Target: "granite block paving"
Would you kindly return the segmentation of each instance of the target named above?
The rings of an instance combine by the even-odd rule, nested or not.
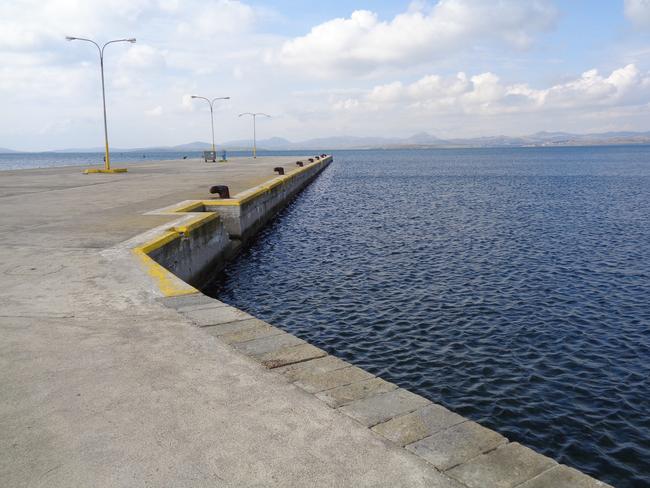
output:
[[[283,332],[282,334],[265,337],[240,343],[233,344],[232,346],[239,351],[247,355],[257,357],[273,351],[287,347],[306,343],[304,341],[292,335]]]
[[[370,379],[316,393],[316,397],[328,404],[331,408],[336,408],[352,402],[374,396],[382,393],[386,393],[398,389],[397,385],[388,382],[380,378],[376,377]]]
[[[271,352],[265,354],[256,358],[258,360],[266,367],[270,369],[276,368],[296,363],[299,363],[326,356],[326,352],[310,344],[305,343],[291,347],[288,347]]]
[[[258,319],[247,319],[244,320],[204,327],[203,330],[209,334],[216,337],[220,337],[227,334],[253,329],[266,325],[266,323]]]
[[[486,452],[496,448],[501,445],[507,443],[507,439],[499,434],[472,421],[467,421],[447,428],[414,443],[407,445],[406,449],[420,456],[442,471],[448,470]]]
[[[326,390],[373,378],[373,375],[358,367],[351,366],[349,367],[311,375],[306,375],[295,382],[296,385],[311,393],[315,393]]]
[[[372,430],[401,446],[413,443],[444,429],[468,420],[463,417],[446,409],[440,405],[430,404],[409,414],[393,418],[387,422],[374,426]]]
[[[304,362],[289,365],[278,368],[274,371],[282,374],[291,381],[295,381],[303,377],[319,373],[331,371],[342,368],[349,367],[351,364],[334,356],[328,355],[319,358]]]
[[[188,305],[181,306],[176,309],[178,312],[183,313],[207,309],[222,307],[227,307],[228,305],[222,302],[213,299],[211,303]]]
[[[613,488],[612,486],[588,476],[575,469],[562,465],[557,465],[551,469],[520,485],[518,488]]]
[[[178,296],[158,298],[158,300],[166,306],[170,308],[177,309],[194,306],[214,304],[220,304],[223,303],[201,293],[192,293]]]
[[[182,313],[187,317],[197,326],[202,327],[216,325],[241,320],[252,319],[252,316],[234,307],[219,305],[215,305],[214,307],[195,310],[189,310]]]
[[[447,471],[447,475],[456,479],[471,488],[481,488],[485,486],[496,488],[512,488],[544,472],[557,465],[555,461],[517,443],[509,443]]]
[[[275,327],[262,323],[250,328],[223,334],[219,337],[224,343],[230,344],[241,343],[265,337],[283,334],[283,331]]]
[[[368,398],[356,401],[341,407],[338,410],[369,427],[386,421],[396,416],[414,411],[432,402],[407,390],[399,388],[395,390]]]

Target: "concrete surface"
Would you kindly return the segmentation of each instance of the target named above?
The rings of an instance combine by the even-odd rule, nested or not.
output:
[[[155,212],[184,200],[208,198],[207,188],[216,183],[230,185],[232,195],[273,178],[272,167],[294,168],[295,158],[240,159],[221,166],[185,160],[134,165],[127,175],[79,175],[79,168],[0,172],[0,263],[0,306],[0,486],[220,486],[271,486],[497,488],[600,488],[608,486],[581,474],[402,388],[376,377],[246,313],[198,293],[164,298],[130,250],[166,231],[179,216]],[[243,234],[259,227],[285,200],[278,188],[238,210],[243,224],[231,218],[230,227]],[[308,183],[307,174],[295,174],[290,191]],[[214,237],[210,226],[198,230],[206,244]],[[173,264],[178,258],[172,250],[167,259]]]
[[[481,488],[486,485],[496,488],[512,488],[546,471],[556,465],[555,461],[517,443],[512,442],[485,454],[477,457],[464,464],[449,470],[448,474],[471,488]]]
[[[431,404],[412,413],[391,419],[387,422],[374,426],[372,430],[398,444],[404,446],[415,442],[442,430],[465,421],[466,419],[458,414],[454,413],[439,405]]]
[[[236,161],[216,166],[190,160],[129,165],[129,173],[117,175],[82,175],[79,167],[0,172],[0,391],[0,486],[21,487],[217,486],[222,487],[263,486],[400,486],[459,487],[458,483],[437,472],[430,464],[388,442],[250,358],[244,356],[205,331],[214,327],[196,328],[189,318],[159,303],[156,290],[123,242],[156,226],[167,225],[173,217],[143,213],[184,200],[210,197],[206,189],[215,183],[229,184],[232,195],[274,176],[273,166],[291,167],[294,157]],[[180,307],[201,306],[203,298],[176,301]]]
[[[503,444],[507,444],[507,439],[495,432],[471,421],[466,421],[443,430],[405,447],[421,456],[439,469],[445,471],[468,461]]]

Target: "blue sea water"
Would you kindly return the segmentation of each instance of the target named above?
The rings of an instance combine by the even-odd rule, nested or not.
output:
[[[68,166],[86,166],[103,165],[104,152],[79,153],[36,152],[38,153],[0,153],[0,170],[10,170],[44,168]],[[194,151],[154,151],[136,152],[130,151],[124,152],[116,151],[111,153],[111,161],[113,166],[123,163],[131,164],[161,160],[177,160],[186,157],[190,159],[197,159],[202,157],[202,152]],[[279,151],[271,152],[262,150],[258,152],[260,156],[273,155],[287,155],[294,154],[303,156],[305,151]],[[227,157],[250,156],[250,151],[227,151]]]
[[[335,162],[280,215],[229,267],[208,292],[375,374],[426,397],[549,456],[621,488],[650,486],[650,146],[626,147],[335,151]]]

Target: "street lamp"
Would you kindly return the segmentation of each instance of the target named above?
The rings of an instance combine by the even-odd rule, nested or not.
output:
[[[101,80],[102,88],[103,114],[104,121],[105,143],[105,166],[104,170],[85,170],[85,173],[117,173],[126,172],[126,169],[110,169],[110,158],[108,138],[107,127],[106,104],[104,74],[104,50],[106,46],[113,43],[124,42],[135,43],[137,39],[133,38],[112,40],[107,42],[101,47],[94,40],[78,37],[66,36],[66,40],[71,41],[75,40],[89,42],[93,44],[97,47],[99,53],[100,59]]]
[[[256,158],[256,117],[258,116],[262,116],[270,118],[271,116],[264,113],[250,113],[249,112],[245,113],[239,114],[239,118],[240,117],[247,115],[252,117],[253,123],[253,158]]]
[[[216,152],[215,146],[214,129],[213,106],[214,102],[217,100],[227,100],[231,97],[218,97],[211,100],[205,97],[193,95],[190,97],[193,99],[202,99],[208,102],[210,109],[211,117],[212,139],[212,152]]]

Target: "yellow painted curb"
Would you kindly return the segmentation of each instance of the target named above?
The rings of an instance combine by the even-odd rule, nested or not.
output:
[[[211,221],[219,218],[219,215],[213,212],[208,212],[203,215],[201,215],[181,225],[173,227],[171,230],[176,232],[180,234],[188,235],[192,231]]]

